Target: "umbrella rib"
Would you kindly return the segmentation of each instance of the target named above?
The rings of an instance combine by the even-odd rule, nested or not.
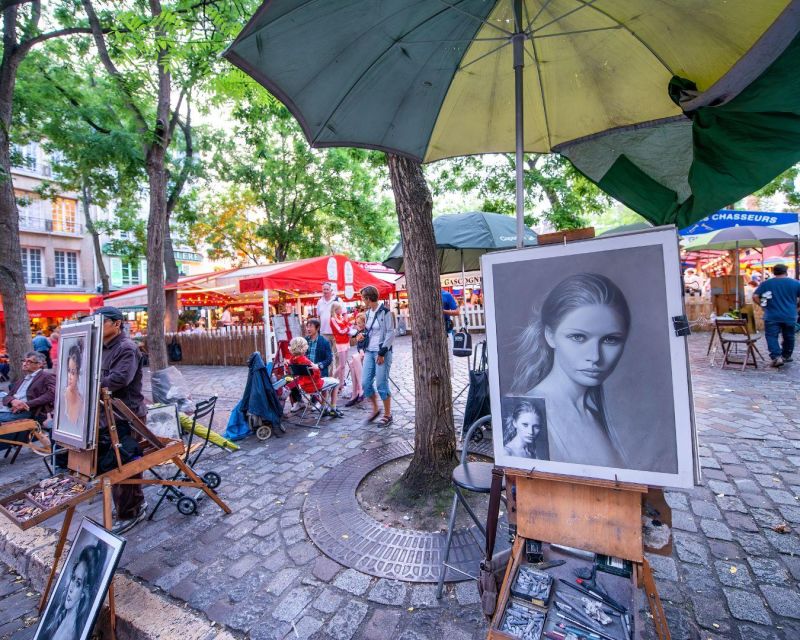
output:
[[[581,5],[555,18],[541,26],[533,29],[532,33],[539,31],[565,18],[574,13],[583,9],[591,6],[596,0],[590,0],[586,1],[582,0],[576,0],[577,2],[581,2]]]
[[[528,23],[526,29],[527,33],[532,31],[533,24],[538,18],[546,9],[553,0],[546,0],[539,9],[535,15]],[[527,3],[526,6],[526,11],[527,9]]]
[[[624,28],[618,24],[614,26],[606,27],[602,27],[572,31],[568,32],[539,35],[536,35],[537,39],[542,39],[547,38],[567,36],[601,31],[614,30],[618,30]]]
[[[509,36],[513,36],[513,33],[494,24],[483,18],[474,15],[462,9],[443,0],[439,0],[439,2],[447,7],[452,9],[485,25],[493,28]]]
[[[540,66],[536,49],[536,45],[533,37],[531,37],[530,41],[533,54],[540,91],[540,97],[542,102],[542,106],[546,132],[548,149],[552,148],[550,127],[547,106],[545,101],[545,97],[543,83]]]
[[[420,23],[413,26],[410,30],[395,41],[367,66],[330,111],[323,124],[318,128],[318,132],[311,143],[313,147],[317,140],[329,123],[334,114],[364,76],[395,46],[401,42],[403,38],[410,34],[432,20],[444,14],[447,10],[442,10],[428,17]],[[446,7],[455,8],[454,6],[440,0]],[[479,20],[474,16],[469,16]]]
[[[499,36],[497,37],[463,39],[454,39],[450,40],[446,39],[424,40],[406,40],[402,39],[398,41],[404,44],[431,44],[454,43],[464,43],[483,42],[506,41],[509,39],[504,36]]]
[[[605,11],[593,5],[596,0],[575,0],[586,7],[594,10],[603,15],[617,24],[626,31],[652,54],[671,75],[676,75],[664,59],[660,55],[629,27]]]
[[[499,46],[494,48],[488,52],[480,56],[464,65],[458,67],[457,71],[462,71],[470,66],[491,55],[495,53],[506,46],[511,44],[511,40],[508,40]]]

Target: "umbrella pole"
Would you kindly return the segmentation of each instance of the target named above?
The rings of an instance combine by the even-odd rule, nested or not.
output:
[[[522,248],[524,237],[524,147],[523,90],[524,48],[525,35],[522,19],[522,0],[514,0],[515,33],[512,37],[513,59],[515,78],[515,116],[516,120],[515,137],[516,165],[516,217],[517,231],[516,248]]]
[[[740,258],[738,241],[736,242],[735,257],[736,262],[735,277],[736,299],[736,311],[739,311],[740,307]]]
[[[266,289],[263,290],[263,311],[264,335],[265,361],[267,362],[271,361],[273,356],[272,352],[271,343],[270,311],[269,304],[269,291]]]
[[[462,296],[463,304],[466,305],[466,285],[465,270],[463,254],[463,249],[460,250],[461,258],[461,263],[462,285]]]

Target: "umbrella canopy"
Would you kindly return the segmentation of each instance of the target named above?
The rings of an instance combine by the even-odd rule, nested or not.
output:
[[[795,236],[780,230],[771,227],[757,226],[737,226],[697,236],[690,242],[684,245],[683,249],[687,251],[712,250],[735,250],[749,248],[761,248],[795,241]]]
[[[292,111],[313,146],[354,146],[385,150],[423,161],[480,153],[517,151],[517,218],[521,225],[522,152],[557,152],[567,157],[592,181],[655,224],[676,223],[682,227],[757,189],[800,157],[800,0],[729,0],[723,3],[704,0],[670,0],[643,3],[637,0],[409,0],[318,2],[303,0],[268,0],[223,55],[266,87]]]
[[[433,219],[434,232],[441,274],[453,273],[480,269],[480,256],[490,251],[515,247],[517,230],[514,218],[507,215],[483,212],[467,212],[454,214],[441,215]],[[399,273],[404,273],[403,248],[399,242],[393,249],[383,264]],[[537,245],[537,235],[532,231],[526,228],[524,238],[525,246]]]

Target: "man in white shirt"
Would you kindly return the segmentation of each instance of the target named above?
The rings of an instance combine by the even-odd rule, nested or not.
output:
[[[316,310],[317,316],[320,322],[320,332],[328,341],[330,345],[335,345],[335,341],[332,332],[330,323],[331,313],[331,307],[334,302],[339,300],[338,296],[334,295],[332,282],[325,282],[322,286],[322,291],[323,295],[318,301],[316,305]],[[333,360],[330,366],[330,371],[336,371],[337,367],[337,354],[335,348],[332,350]]]
[[[23,419],[43,419],[47,412],[52,411],[55,393],[55,374],[43,370],[46,365],[46,359],[43,353],[32,351],[26,354],[22,367],[24,377],[13,382],[9,388],[9,392],[0,403],[0,424]],[[3,436],[5,440],[20,440],[28,432],[20,432]],[[9,447],[5,444],[1,444],[0,451]]]

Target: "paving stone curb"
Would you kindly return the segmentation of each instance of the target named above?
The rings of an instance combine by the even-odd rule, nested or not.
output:
[[[117,617],[117,639],[122,640],[142,640],[179,638],[183,640],[236,640],[237,637],[225,630],[213,627],[209,620],[162,597],[127,576],[117,573],[114,580]],[[5,519],[0,519],[0,560],[30,582],[33,588],[40,592],[43,590],[52,565],[53,553],[59,536],[55,533],[36,526],[23,532]],[[105,605],[97,626],[106,633],[108,629],[108,611]],[[68,544],[64,553],[65,558],[68,550]]]

